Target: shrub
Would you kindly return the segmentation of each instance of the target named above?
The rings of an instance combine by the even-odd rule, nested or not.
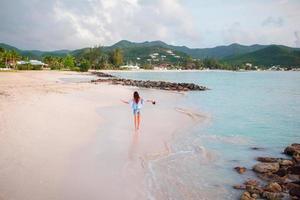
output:
[[[20,70],[31,70],[32,69],[32,65],[30,64],[25,64],[21,65],[17,65],[17,69]]]
[[[79,66],[80,67],[75,67],[80,69],[77,71],[86,72],[89,70],[90,66],[90,63],[86,60],[84,59],[80,61]]]
[[[81,68],[79,67],[73,67],[69,70],[74,71],[79,71],[77,72],[81,71]]]
[[[34,65],[30,68],[33,70],[41,70],[42,68],[42,66],[40,65]]]

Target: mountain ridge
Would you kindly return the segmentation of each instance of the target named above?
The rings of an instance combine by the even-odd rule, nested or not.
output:
[[[266,66],[275,65],[300,65],[300,54],[299,56],[300,49],[281,45],[262,45],[258,44],[248,45],[244,45],[236,43],[208,48],[191,48],[184,46],[179,46],[171,45],[159,40],[154,41],[134,42],[127,40],[120,40],[120,41],[110,46],[103,46],[102,50],[107,53],[118,48],[122,49],[126,61],[131,61],[135,62],[138,57],[144,59],[144,64],[151,54],[158,53],[162,56],[167,56],[169,55],[164,53],[168,50],[174,51],[176,55],[180,57],[181,60],[190,57],[197,59],[214,58],[232,65],[238,65],[252,62],[256,65],[262,65]],[[23,56],[33,59],[41,59],[46,55],[62,57],[70,54],[74,56],[78,56],[83,52],[89,49],[88,47],[74,50],[66,50],[68,49],[51,51],[29,50],[22,50],[13,46],[4,43],[0,43],[0,47],[9,50],[14,50]],[[176,63],[176,59],[169,58]]]

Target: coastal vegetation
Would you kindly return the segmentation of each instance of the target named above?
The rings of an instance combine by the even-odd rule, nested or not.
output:
[[[33,69],[37,70],[46,67],[55,70],[63,70],[86,71],[90,69],[125,69],[121,66],[137,66],[143,69],[195,69],[199,70],[208,69],[235,70],[264,70],[270,68],[276,70],[287,70],[300,68],[300,49],[277,45],[254,45],[248,46],[237,44],[230,44],[232,45],[200,49],[199,48],[193,49],[183,46],[179,46],[169,45],[163,42],[159,41],[136,43],[123,40],[111,46],[96,46],[89,48],[78,49],[73,51],[67,50],[49,51],[23,50],[4,44],[0,44],[0,68],[7,67],[20,70],[24,69],[28,70]],[[42,61],[46,65],[42,66],[27,64],[18,65],[16,61],[28,61],[31,59],[37,59]]]
[[[79,71],[84,72],[90,69],[118,69],[123,63],[123,53],[121,49],[115,49],[110,52],[104,52],[101,46],[97,46],[92,48],[88,48],[83,51],[80,51],[75,54],[70,53],[58,56],[56,55],[46,55],[40,59],[44,62],[37,61],[40,62],[34,65],[30,63],[30,57],[22,56],[20,52],[14,49],[10,48],[3,49],[5,48],[0,47],[0,68],[7,68],[21,70],[39,70],[43,68],[48,68],[52,70],[66,70]]]

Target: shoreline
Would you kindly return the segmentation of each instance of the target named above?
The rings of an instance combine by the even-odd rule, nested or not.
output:
[[[209,70],[90,70],[91,72],[95,71],[98,72],[109,73],[113,72],[122,73],[122,72],[126,73],[130,72],[134,73],[139,72],[147,72],[147,73],[151,72],[155,73],[160,72],[168,73],[167,72],[202,72],[230,72],[234,73],[239,72],[259,72],[300,72],[300,70],[298,71],[281,71],[263,70],[242,70],[238,71],[228,70],[224,70],[213,69]]]

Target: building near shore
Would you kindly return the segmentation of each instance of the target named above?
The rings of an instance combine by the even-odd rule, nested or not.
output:
[[[139,70],[140,68],[137,64],[135,65],[130,65],[132,64],[128,65],[129,64],[122,66],[119,67],[122,69],[136,70]]]
[[[20,60],[22,61],[17,61],[17,65],[24,65],[29,64],[35,66],[40,66],[45,67],[43,66],[48,66],[48,65],[38,60],[34,60],[24,61]]]

